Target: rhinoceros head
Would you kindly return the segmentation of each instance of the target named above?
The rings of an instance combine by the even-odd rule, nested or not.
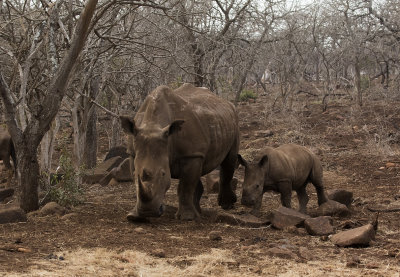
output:
[[[261,204],[262,197],[263,193],[264,181],[265,171],[263,170],[266,165],[268,160],[268,156],[263,156],[258,162],[252,163],[247,162],[242,156],[238,154],[238,159],[239,163],[245,167],[245,174],[244,178],[241,203],[246,206],[252,207]]]
[[[171,178],[169,163],[169,149],[168,151],[169,136],[180,130],[184,120],[177,120],[163,128],[156,124],[151,123],[142,125],[140,128],[135,125],[135,121],[126,117],[121,116],[120,119],[123,130],[129,135],[133,136],[131,143],[133,144],[127,147],[132,149],[135,155],[134,160],[134,170],[133,179],[136,184],[137,194],[137,202],[135,210],[136,216],[141,217],[154,217],[161,216],[164,210],[164,200],[166,192],[170,188]]]

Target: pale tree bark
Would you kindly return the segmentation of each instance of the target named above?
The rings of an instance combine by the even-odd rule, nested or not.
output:
[[[84,126],[86,122],[86,118],[83,118],[82,107],[84,105],[83,101],[85,100],[82,95],[78,95],[75,99],[73,108],[72,109],[72,116],[73,132],[74,150],[75,164],[78,169],[82,165],[84,148],[85,144],[85,139],[86,133],[84,129]]]
[[[363,105],[362,92],[361,81],[360,64],[358,55],[356,55],[354,59],[355,59],[354,64],[354,81],[355,91],[356,95],[357,103],[360,107]]]
[[[85,145],[85,149],[84,153],[83,158],[84,165],[88,168],[93,168],[96,166],[97,156],[97,129],[96,125],[97,121],[97,117],[96,106],[92,104],[90,107],[88,114],[88,119],[86,128]],[[98,76],[91,82],[89,95],[91,99],[96,99],[99,93],[100,81]]]
[[[112,132],[110,142],[110,148],[118,146],[121,144],[121,126],[119,118],[112,117]]]
[[[109,141],[109,148],[115,147],[121,145],[121,126],[120,121],[118,117],[113,117],[111,123],[111,133],[112,134],[108,133]],[[108,86],[110,90],[110,96],[112,96],[113,97],[109,97],[108,103],[111,104],[112,98],[118,99],[117,100],[115,105],[114,103],[115,111],[118,115],[119,113],[119,107],[121,103],[119,96],[118,98],[118,93],[115,88],[114,89],[112,85]],[[111,106],[109,108],[111,111]]]
[[[96,165],[97,153],[97,132],[96,123],[97,121],[96,106],[89,100],[96,99],[99,92],[99,78],[95,78],[87,84],[89,92],[87,95],[83,94],[78,95],[75,100],[74,106],[72,110],[72,114],[74,134],[74,153],[76,162],[77,170],[82,166],[88,168],[92,168]]]
[[[50,181],[50,177],[55,141],[55,137],[57,134],[60,126],[59,117],[57,113],[54,121],[51,125],[49,130],[44,136],[41,142],[40,161],[41,171],[46,173],[47,177],[49,183]],[[49,50],[47,54],[51,66],[48,74],[52,79],[56,72],[59,65],[57,58],[57,53],[55,41],[56,39],[56,34],[55,29],[58,28],[64,29],[64,26],[59,24],[61,22],[59,18],[59,3],[61,2],[56,2],[52,7],[50,11],[49,23],[48,42],[48,48]],[[69,40],[68,36],[64,31],[63,33],[67,40]]]
[[[40,113],[36,116],[32,116],[28,122],[26,128],[23,130],[17,126],[15,118],[16,113],[14,100],[12,99],[10,90],[3,76],[3,74],[0,70],[0,93],[6,110],[5,114],[7,126],[16,147],[18,183],[20,187],[20,205],[23,210],[30,211],[38,209],[39,204],[38,199],[38,193],[39,177],[40,173],[37,153],[38,147],[44,135],[49,129],[60,107],[71,72],[76,61],[84,46],[88,33],[89,26],[97,5],[98,0],[88,0],[86,5],[82,12],[78,21],[70,47],[57,70],[55,75],[48,87],[47,92],[40,107]]]
[[[48,181],[50,181],[50,176],[52,161],[52,159],[54,151],[55,141],[55,137],[59,130],[60,126],[60,121],[58,115],[57,115],[55,119],[51,125],[49,130],[44,136],[42,140],[40,145],[41,149],[40,154],[41,159],[40,160],[41,171],[46,172],[48,177]]]

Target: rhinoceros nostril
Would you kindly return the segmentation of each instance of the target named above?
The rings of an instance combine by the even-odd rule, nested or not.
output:
[[[149,170],[145,169],[143,169],[141,179],[143,182],[150,181],[151,179],[151,174]]]
[[[164,212],[164,206],[162,203],[159,208],[159,213],[161,216]]]

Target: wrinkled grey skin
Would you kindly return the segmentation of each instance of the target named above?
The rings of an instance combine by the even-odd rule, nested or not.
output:
[[[244,179],[241,204],[252,207],[259,210],[261,206],[263,193],[270,190],[281,193],[281,202],[283,206],[291,208],[291,201],[292,189],[297,192],[300,212],[306,213],[306,208],[309,198],[306,192],[306,187],[309,182],[313,184],[317,192],[319,206],[327,200],[322,182],[323,171],[320,161],[312,152],[302,146],[291,144],[287,144],[276,148],[266,147],[262,150],[260,158],[254,163],[247,162],[242,156],[238,155],[239,163],[245,167],[245,175]]]
[[[137,190],[137,203],[135,209],[128,214],[128,220],[135,220],[145,217],[157,217],[163,213],[165,195],[170,186],[171,178],[179,179],[178,192],[179,205],[176,217],[183,220],[192,220],[197,218],[201,212],[199,202],[204,189],[199,177],[221,166],[220,175],[221,182],[219,191],[218,202],[225,209],[232,208],[237,198],[230,185],[235,167],[239,144],[238,120],[234,106],[229,102],[218,97],[205,88],[197,88],[190,84],[185,84],[174,91],[165,86],[160,86],[148,95],[134,118],[121,117],[121,124],[124,131],[129,135],[128,152],[131,156],[131,171]]]
[[[15,170],[16,173],[16,165],[17,167],[16,156],[14,146],[10,135],[7,131],[1,130],[0,131],[0,160],[3,160],[4,165],[7,169],[11,169],[10,158],[11,157],[13,161]]]

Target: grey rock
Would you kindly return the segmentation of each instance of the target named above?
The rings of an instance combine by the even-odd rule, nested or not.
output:
[[[143,234],[147,232],[141,227],[138,227],[134,229],[134,232],[138,234]]]
[[[370,243],[375,237],[375,232],[374,228],[372,224],[368,224],[357,228],[345,231],[340,232],[336,234],[331,237],[331,241],[336,245],[341,247],[352,246],[368,246]]]
[[[71,220],[75,217],[79,216],[78,215],[77,213],[69,213],[64,215],[60,218],[63,220],[67,220],[65,221]]]
[[[66,209],[55,202],[49,202],[39,210],[38,214],[42,216],[53,215],[57,215],[61,216],[65,214],[66,213]]]
[[[310,218],[305,220],[304,223],[305,228],[310,235],[317,236],[324,236],[332,234],[334,231],[333,227],[331,223],[332,218],[328,216],[320,216],[322,217]]]
[[[233,225],[237,225],[249,227],[255,227],[255,228],[267,225],[269,224],[269,221],[261,219],[251,214],[243,214],[239,215],[237,214],[233,214],[221,211],[217,214],[215,222],[220,222],[227,223]]]
[[[116,167],[111,169],[99,182],[100,185],[105,186],[109,184],[112,179],[114,179],[118,182],[123,182],[132,181],[132,177],[130,169],[130,159],[126,158]]]
[[[90,170],[82,177],[82,181],[83,183],[92,184],[97,183],[106,175],[107,175],[110,170],[118,166],[123,160],[124,159],[119,156],[117,156],[109,159],[98,165],[94,170]]]
[[[104,159],[104,161],[111,159],[111,158],[119,156],[125,159],[129,157],[129,154],[127,153],[127,149],[125,146],[121,145],[120,146],[112,147],[107,153]]]
[[[306,260],[314,260],[315,257],[312,251],[305,247],[299,247],[299,257]]]
[[[11,196],[13,196],[14,192],[14,189],[12,188],[3,188],[1,189],[0,190],[0,202],[7,198]]]
[[[309,216],[289,208],[283,207],[281,207],[276,210],[272,211],[270,215],[269,214],[269,219],[271,222],[272,226],[278,229],[283,229],[287,228],[291,226],[295,226],[298,227],[303,226],[305,220],[311,217]]]
[[[21,208],[17,207],[11,207],[7,208],[4,208],[0,209],[0,224],[11,223],[21,222],[25,222],[27,221],[27,217],[26,214]]]
[[[350,211],[346,206],[346,205],[340,203],[332,200],[328,200],[328,201],[324,203],[318,207],[318,215],[323,216],[335,216],[344,217],[350,215]]]
[[[296,254],[291,251],[287,249],[277,248],[279,247],[275,247],[268,249],[266,252],[269,256],[276,257],[284,259],[297,259],[298,257]]]
[[[209,239],[215,241],[223,240],[222,239],[222,233],[218,231],[211,231],[209,234]]]
[[[341,189],[332,189],[334,190],[329,190],[327,191],[327,195],[328,199],[333,200],[340,203],[345,205],[348,207],[350,206],[353,200],[353,192],[348,191]]]
[[[260,130],[262,131],[258,131],[254,134],[258,137],[267,137],[272,136],[274,135],[273,131],[269,130]]]
[[[165,251],[162,249],[156,249],[152,251],[151,250],[151,255],[152,255],[159,258],[165,258],[166,256]]]

